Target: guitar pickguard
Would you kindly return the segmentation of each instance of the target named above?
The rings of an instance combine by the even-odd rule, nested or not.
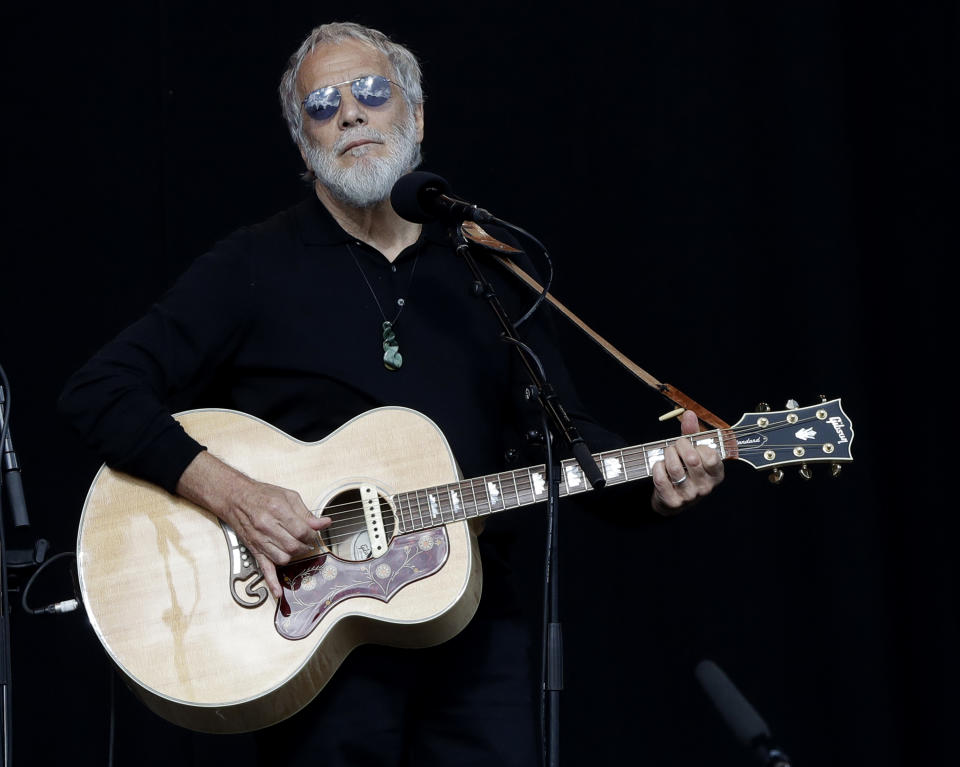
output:
[[[276,629],[283,637],[293,640],[304,638],[312,632],[331,608],[347,599],[358,597],[371,597],[385,602],[406,585],[436,573],[446,561],[449,551],[449,544],[446,531],[442,526],[426,531],[399,535],[392,540],[387,553],[378,558],[356,562],[342,559],[330,554],[324,554],[278,568],[283,594],[279,602],[275,618]]]

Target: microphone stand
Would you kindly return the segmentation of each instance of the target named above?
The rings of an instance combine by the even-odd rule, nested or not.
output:
[[[3,766],[8,767],[12,762],[12,669],[9,590],[9,554],[6,544],[6,523],[3,511],[3,494],[11,497],[11,511],[16,527],[29,525],[19,486],[19,468],[9,435],[8,406],[6,379],[4,374],[0,386],[0,452],[2,459],[0,466],[0,622],[0,651],[0,683],[2,687],[1,716]]]
[[[0,685],[2,689],[0,729],[2,727],[2,767],[9,767],[12,763],[13,744],[12,729],[12,669],[9,585],[11,568],[20,568],[37,564],[44,558],[47,542],[41,539],[35,543],[33,550],[11,550],[7,549],[6,522],[3,500],[5,495],[9,501],[10,513],[15,529],[29,527],[30,523],[23,492],[19,463],[11,440],[9,418],[11,400],[10,387],[4,370],[0,365]]]
[[[515,325],[508,316],[491,285],[479,268],[458,223],[450,226],[450,235],[456,251],[464,260],[474,277],[473,295],[486,299],[502,327],[502,338],[516,349],[531,381],[526,390],[527,399],[536,399],[541,406],[544,429],[543,438],[546,449],[548,524],[548,545],[544,590],[544,644],[541,697],[545,711],[541,716],[545,767],[556,767],[559,763],[559,703],[563,680],[562,627],[559,618],[558,560],[559,548],[557,507],[559,496],[560,471],[554,460],[552,446],[553,434],[558,434],[571,449],[586,478],[595,489],[605,486],[605,479],[593,458],[591,452],[555,395],[535,354],[517,335]],[[495,218],[496,223],[508,224]]]

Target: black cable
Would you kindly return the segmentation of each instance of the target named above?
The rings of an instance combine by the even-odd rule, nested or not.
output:
[[[8,379],[2,365],[0,365],[0,387],[4,396],[3,401],[2,426],[2,430],[0,430],[0,450],[5,445],[9,430],[9,415],[11,411],[11,404],[12,396]],[[0,509],[2,509],[3,471],[0,467]]]
[[[516,225],[498,218],[494,218],[494,223],[517,233],[535,243],[541,251],[547,264],[548,270],[548,275],[540,294],[523,316],[512,325],[515,330],[535,312],[545,298],[552,284],[554,273],[553,263],[548,252],[542,242],[529,232],[522,228]]]
[[[79,600],[75,598],[58,602],[39,609],[33,609],[27,603],[27,598],[29,591],[37,577],[51,564],[59,559],[66,557],[76,557],[75,552],[69,551],[54,555],[41,564],[30,577],[26,583],[21,594],[21,605],[25,612],[32,615],[50,614],[71,612],[79,606]]]
[[[513,344],[522,350],[536,365],[542,380],[546,380],[546,373],[541,361],[532,348],[522,341],[504,335],[500,338],[505,342]]]

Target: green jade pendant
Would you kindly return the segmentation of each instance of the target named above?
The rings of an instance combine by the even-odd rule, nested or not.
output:
[[[391,321],[385,321],[382,326],[382,335],[383,341],[382,345],[384,350],[383,360],[384,366],[387,370],[395,371],[401,368],[403,359],[399,349]]]

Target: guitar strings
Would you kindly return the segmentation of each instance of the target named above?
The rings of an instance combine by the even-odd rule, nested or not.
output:
[[[684,438],[691,440],[708,436],[713,437],[719,431],[734,437],[741,436],[749,436],[753,433],[758,433],[787,424],[786,420],[762,427],[755,425],[748,425],[717,430],[715,429],[665,440],[660,443],[650,443],[618,449],[603,451],[597,455],[602,456],[626,453],[632,455],[641,454],[640,458],[631,459],[623,456],[624,465],[630,467],[646,462],[644,447],[652,449],[663,449],[653,445],[666,446]],[[501,474],[513,476],[515,472],[508,471],[446,483],[429,488],[420,488],[421,491],[461,485],[468,485],[476,481],[494,477],[501,481]],[[311,509],[312,513],[331,509],[344,508],[347,510],[323,515],[334,517],[340,514],[362,510],[362,502],[348,501],[337,504],[331,504],[323,508]],[[750,453],[773,448],[784,448],[790,445],[768,443],[757,447],[747,446],[739,447],[738,454]],[[803,420],[799,420],[790,426],[796,426],[807,421],[818,420],[813,417]],[[417,492],[415,491],[400,491],[397,496]],[[822,446],[823,443],[813,443],[812,447]],[[529,470],[533,470],[541,467],[531,466]],[[521,476],[527,471],[520,469]],[[570,464],[570,458],[563,462]],[[635,477],[640,480],[645,477]]]
[[[417,491],[409,491],[397,493],[394,497],[414,495],[418,492],[438,491],[435,495],[439,497],[438,504],[450,508],[442,499],[442,491],[446,488],[448,495],[451,488],[457,488],[461,490],[461,497],[464,486],[470,487],[472,493],[476,494],[475,482],[495,477],[498,482],[504,482],[500,474],[507,474],[509,483],[511,479],[515,484],[519,481],[523,486],[520,490],[525,491],[530,491],[530,482],[527,474],[531,471],[538,470],[543,471],[543,466],[534,466],[525,471],[519,470],[519,476],[514,472],[509,471],[447,483],[428,488],[422,488]],[[599,455],[628,453],[634,457],[621,456],[621,462],[626,470],[624,475],[629,475],[631,471],[639,465],[646,467],[646,459],[645,452],[640,445],[632,449],[626,448],[619,450],[605,451]],[[350,501],[337,504],[332,504],[326,507],[327,510],[340,508],[341,510],[323,514],[330,518],[355,515],[362,510],[362,503],[355,501]],[[772,443],[768,442],[760,446],[743,446],[739,448],[738,454],[749,454],[771,449],[785,448],[790,445]],[[762,432],[780,424],[771,424],[761,428],[751,425],[733,429],[723,430],[734,436]],[[694,439],[710,434],[714,434],[716,430],[689,435],[684,435],[689,439]],[[638,477],[634,477],[629,479],[642,479],[648,477],[650,473],[645,473]],[[681,437],[665,441],[664,445],[674,442]],[[817,447],[821,443],[815,443],[807,447]],[[315,513],[324,509],[314,509]],[[536,502],[532,499],[528,503]],[[799,422],[790,425],[796,426]],[[567,492],[571,494],[577,491]],[[523,501],[519,505],[525,505]]]
[[[619,455],[624,465],[628,470],[646,462],[645,447],[652,449],[661,449],[652,447],[659,444],[665,446],[685,437],[692,440],[709,435],[713,437],[718,430],[712,430],[666,440],[662,443],[650,443],[644,446],[637,446],[601,452],[599,456]],[[419,488],[423,492],[453,487],[472,486],[475,482],[495,477],[502,483],[502,473],[516,480],[516,472],[508,471],[446,483],[430,488]],[[784,421],[762,427],[750,425],[720,430],[731,436],[749,436],[788,423]],[[324,515],[334,517],[346,513],[353,513],[362,508],[362,504],[355,500],[327,506],[326,510],[341,508],[345,510]],[[789,445],[768,442],[760,446],[740,446],[737,454],[747,454],[763,450],[789,447]],[[518,470],[522,479],[528,471],[539,469],[542,473],[543,467],[533,466],[526,470]],[[417,491],[398,492],[395,496],[408,495]],[[646,474],[632,479],[641,479],[650,475]],[[823,446],[821,443],[815,443],[809,447]],[[790,426],[797,426],[804,421],[798,421]],[[314,514],[324,509],[313,509]],[[570,464],[569,458],[563,463]]]
[[[538,500],[528,473],[540,467],[530,467],[527,471],[520,470],[519,476],[514,472],[503,472],[413,491],[394,494],[402,523],[405,515],[414,526],[413,532],[433,528],[448,523],[487,515],[503,509],[535,504]],[[334,545],[367,530],[362,503],[355,500],[327,506],[323,515],[334,519],[336,534],[326,536],[324,543]],[[601,452],[600,457],[610,454],[617,455],[624,468],[624,481],[649,477],[644,446]],[[495,477],[502,484],[501,473],[509,477],[507,484],[514,483],[517,505],[494,510],[486,490],[486,479]],[[692,440],[719,432],[725,437],[749,436],[780,427],[789,422],[785,420],[762,427],[754,424],[719,430],[711,430],[663,441],[664,446],[685,438]],[[428,493],[435,489],[436,516],[428,511],[429,523],[425,523],[417,492]],[[771,449],[788,448],[790,444],[767,443],[757,446],[742,446],[738,448],[738,455],[758,453]],[[467,503],[474,513],[462,508],[458,513],[456,505],[450,502],[450,491],[458,492],[461,499],[465,494],[468,487],[473,500]],[[476,481],[484,483],[481,488],[487,509],[483,510],[483,501],[477,497]],[[630,472],[641,466],[645,473],[637,477],[630,477]],[[821,420],[812,417],[789,424],[794,427],[808,421]],[[402,509],[401,496],[406,496],[407,510]],[[826,443],[814,443],[806,447],[814,448]],[[567,495],[578,494],[568,488]],[[417,503],[416,508],[411,501],[411,494]],[[808,460],[830,460],[820,457]],[[417,526],[418,515],[422,526]],[[447,499],[442,498],[445,488]],[[450,515],[453,519],[447,520],[445,515]],[[394,534],[404,534],[401,529]],[[631,458],[623,454],[630,453]]]

